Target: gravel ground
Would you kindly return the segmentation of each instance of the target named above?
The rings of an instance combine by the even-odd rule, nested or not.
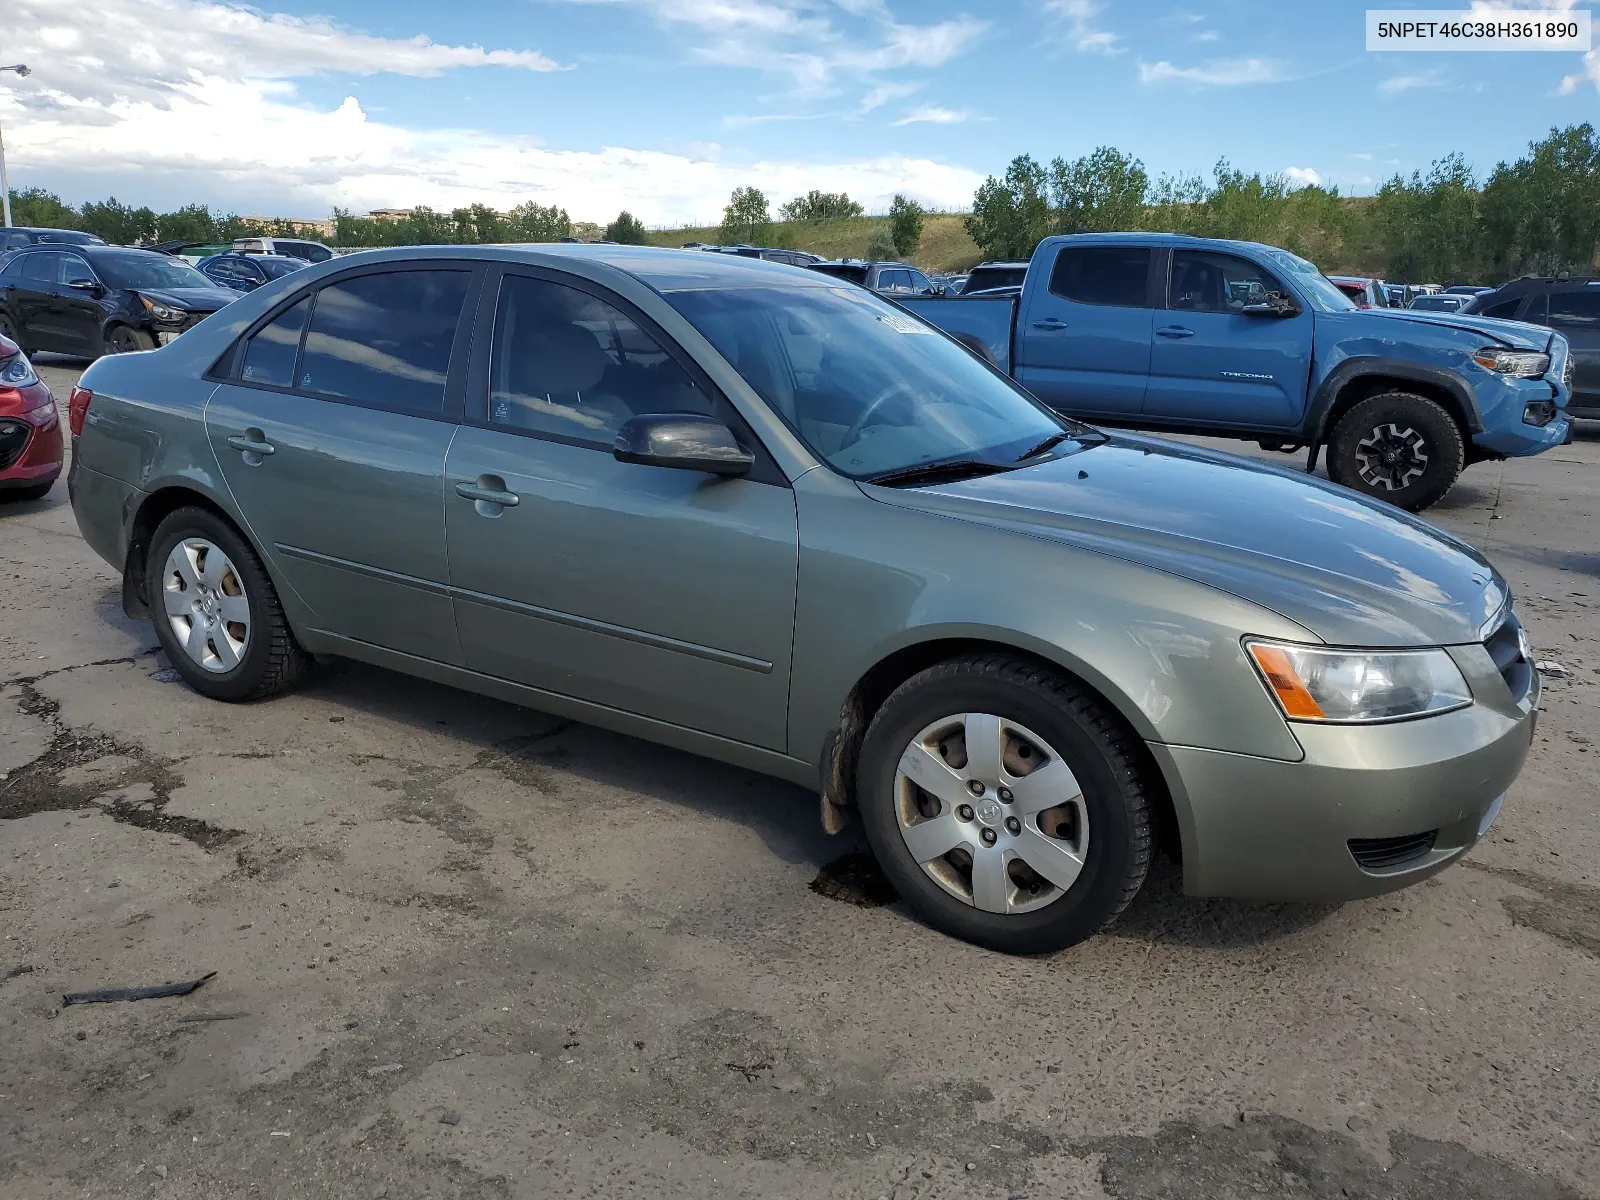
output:
[[[120,615],[117,577],[81,543],[61,485],[45,501],[0,512],[0,1197],[1035,1197],[1435,1197],[1533,1200],[1600,1195],[1600,890],[1596,796],[1600,701],[1600,438],[1594,429],[1538,460],[1478,465],[1431,516],[1481,546],[1512,581],[1539,657],[1560,660],[1532,757],[1490,837],[1458,868],[1395,896],[1323,909],[1185,900],[1169,864],[1109,934],[1048,960],[1009,960],[933,934],[851,871],[857,836],[824,837],[804,790],[591,728],[358,665],[326,667],[298,694],[247,708],[206,702],[169,678],[150,631]],[[186,997],[60,1008],[63,992],[191,978],[217,975]],[[63,405],[76,368],[60,359],[44,370]]]

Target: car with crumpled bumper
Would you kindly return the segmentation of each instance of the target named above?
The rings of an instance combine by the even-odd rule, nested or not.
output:
[[[1008,952],[1048,952],[1104,929],[1139,892],[1159,842],[1180,859],[1188,893],[1324,901],[1369,896],[1425,879],[1463,856],[1491,824],[1529,749],[1540,685],[1505,582],[1473,548],[1383,503],[1274,467],[1138,435],[1110,435],[1054,413],[942,332],[868,291],[811,271],[736,257],[624,246],[461,247],[379,251],[310,267],[258,289],[162,350],[96,362],[70,398],[72,503],[83,537],[123,575],[124,608],[151,623],[167,655],[192,688],[222,701],[258,700],[294,685],[318,656],[346,656],[676,746],[816,789],[829,829],[856,820],[899,895],[938,929]]]

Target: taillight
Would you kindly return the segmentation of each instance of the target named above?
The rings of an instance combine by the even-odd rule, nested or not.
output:
[[[69,426],[72,436],[77,437],[81,435],[89,406],[93,398],[93,393],[85,388],[74,386],[69,399]]]

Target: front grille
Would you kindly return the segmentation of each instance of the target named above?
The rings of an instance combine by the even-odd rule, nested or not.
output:
[[[1349,839],[1348,844],[1351,854],[1360,867],[1369,871],[1379,871],[1400,867],[1423,857],[1433,849],[1437,835],[1437,829],[1401,837],[1374,839]]]
[[[32,426],[22,421],[0,420],[0,470],[4,470],[14,464],[21,455],[28,442]]]
[[[1524,650],[1524,640],[1520,623],[1514,614],[1509,614],[1483,644],[1514,697],[1519,700],[1526,694],[1532,682],[1533,664]]]

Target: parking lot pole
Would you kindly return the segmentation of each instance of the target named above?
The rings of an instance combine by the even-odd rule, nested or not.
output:
[[[3,225],[10,228],[12,222],[12,214],[10,200],[9,185],[6,168],[3,139],[3,129],[0,129],[0,211],[3,211]],[[20,77],[26,77],[30,72],[30,68],[25,64],[15,64],[13,65],[0,67],[0,73],[14,72]]]

